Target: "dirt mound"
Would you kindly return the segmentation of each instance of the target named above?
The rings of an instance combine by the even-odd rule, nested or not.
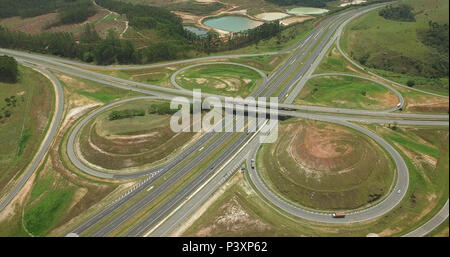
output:
[[[329,125],[323,128],[311,127],[295,127],[291,125],[293,127],[292,131],[295,136],[289,141],[289,150],[292,157],[296,162],[296,163],[309,169],[326,172],[331,171],[339,171],[347,168],[355,164],[359,158],[354,158],[365,152],[362,148],[359,153],[355,153],[355,147],[359,145],[357,142],[354,142],[355,139],[350,132],[335,126]]]

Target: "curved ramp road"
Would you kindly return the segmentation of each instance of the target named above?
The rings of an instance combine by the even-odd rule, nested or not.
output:
[[[328,223],[352,223],[365,221],[376,218],[390,211],[398,204],[399,204],[406,194],[409,184],[409,176],[406,164],[400,154],[388,143],[384,139],[372,132],[364,128],[348,122],[330,119],[316,118],[311,118],[315,120],[333,123],[345,126],[355,130],[368,136],[376,142],[390,154],[396,166],[397,178],[396,183],[392,191],[379,203],[366,209],[347,212],[345,219],[336,219],[329,213],[308,210],[299,206],[295,206],[282,199],[269,189],[263,182],[255,168],[249,170],[249,176],[252,182],[260,193],[273,204],[286,212],[298,217],[312,221]],[[250,163],[250,159],[256,159],[257,149],[256,147],[247,162],[247,166],[251,167]]]
[[[425,236],[431,232],[435,229],[446,220],[449,216],[449,201],[448,199],[444,206],[436,215],[423,225],[418,228],[415,230],[403,236],[406,237],[421,237]]]
[[[151,175],[152,177],[157,175],[161,176],[165,174],[165,173],[179,164],[198,149],[205,143],[212,138],[213,134],[211,133],[207,133],[193,143],[178,155],[159,166],[150,169],[137,172],[122,174],[117,170],[106,170],[101,171],[93,169],[81,161],[75,150],[78,144],[75,142],[80,131],[87,123],[101,113],[116,106],[129,102],[140,100],[153,99],[161,99],[156,97],[149,96],[147,97],[137,97],[121,100],[104,106],[91,113],[78,123],[71,133],[67,145],[67,151],[69,158],[74,165],[79,169],[94,177],[114,179],[129,179],[142,177]]]
[[[264,80],[263,85],[267,83],[267,75],[263,72],[255,67],[243,64],[230,62],[207,62],[209,63],[204,63],[191,65],[178,70],[172,75],[170,79],[172,84],[172,85],[181,90],[187,91],[191,92],[191,91],[184,88],[180,85],[178,83],[176,80],[179,74],[186,70],[197,67],[211,65],[217,65],[221,64],[238,66],[247,68],[252,70],[258,73],[261,77]]]
[[[63,90],[60,83],[53,74],[45,70],[34,67],[30,67],[38,71],[45,76],[50,80],[54,88],[55,92],[55,110],[50,124],[46,134],[35,156],[32,160],[30,164],[26,167],[25,172],[10,192],[5,197],[0,204],[0,212],[10,203],[23,187],[28,180],[32,175],[44,158],[53,141],[54,137],[57,135],[57,131],[61,122],[64,109],[64,99]]]

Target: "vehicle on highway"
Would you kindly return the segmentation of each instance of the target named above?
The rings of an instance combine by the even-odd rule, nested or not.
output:
[[[346,214],[344,213],[333,213],[332,216],[334,218],[345,218]]]

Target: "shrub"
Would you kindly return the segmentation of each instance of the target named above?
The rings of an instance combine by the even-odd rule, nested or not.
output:
[[[18,81],[18,65],[16,61],[13,57],[5,56],[0,56],[0,81],[14,83]]]
[[[400,6],[394,7],[391,5],[388,6],[379,11],[379,15],[385,18],[386,19],[400,21],[411,22],[415,21],[415,16],[413,12],[413,8],[410,6],[405,4],[401,4]]]
[[[112,111],[109,115],[108,117],[110,121],[117,120],[139,116],[145,116],[145,111],[141,109],[126,109],[124,110],[116,111]]]
[[[415,84],[416,83],[412,80],[408,80],[407,82],[407,86],[409,87],[413,87]]]

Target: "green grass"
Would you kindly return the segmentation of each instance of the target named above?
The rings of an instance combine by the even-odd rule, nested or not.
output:
[[[115,94],[108,93],[102,92],[91,92],[79,91],[81,92],[77,92],[81,95],[89,97],[102,102],[105,103],[111,102],[114,100],[119,98],[119,96]]]
[[[29,232],[36,236],[43,236],[47,233],[57,220],[58,217],[61,213],[68,205],[72,199],[74,193],[74,189],[62,189],[58,190],[54,189],[50,189],[37,203],[33,204],[27,208],[24,214],[24,224]]]
[[[408,81],[414,81],[415,85],[414,84],[413,88],[420,89],[429,92],[446,96],[450,95],[449,94],[449,78],[427,78],[405,74],[401,74],[383,70],[375,69],[369,69],[373,72],[383,77],[401,84],[406,85]]]
[[[29,201],[32,202],[36,199],[42,194],[46,191],[50,189],[55,180],[55,178],[50,175],[44,175],[46,176],[41,176],[34,184],[31,192],[30,195]]]
[[[15,84],[0,83],[0,115],[3,116],[0,120],[0,188],[4,189],[4,185],[13,177],[20,174],[33,157],[44,135],[53,111],[53,104],[54,98],[53,87],[48,79],[32,69],[21,66],[19,67],[20,77],[19,82]],[[8,106],[3,99],[15,96],[17,100],[16,107]],[[4,110],[8,110],[12,113],[10,118],[4,117]]]
[[[317,122],[289,121],[282,124],[280,128],[280,136],[275,144],[263,146],[258,154],[257,164],[261,175],[267,185],[280,195],[290,201],[313,209],[330,210],[343,210],[360,208],[382,199],[389,191],[394,179],[393,163],[388,156],[378,145],[357,132],[340,126]],[[322,151],[336,152],[335,154],[319,157]],[[299,158],[302,166],[297,165]],[[294,142],[289,141],[295,136]],[[299,126],[302,130],[296,130]]]
[[[252,57],[244,57],[235,59],[231,59],[228,61],[244,64],[249,65],[256,68],[266,72],[267,76],[269,74],[273,71],[285,60],[288,55],[289,54],[285,54],[283,55],[268,55]]]
[[[245,67],[238,67],[233,65],[221,64],[216,64],[212,65],[205,65],[186,70],[180,73],[177,78],[177,81],[180,85],[189,90],[200,89],[204,92],[209,93],[217,93],[230,96],[239,96],[246,97],[254,90],[257,84],[261,79],[260,75],[255,71]]]
[[[297,103],[302,104],[310,104],[323,106],[344,108],[365,109],[373,110],[376,109],[387,109],[396,105],[398,101],[393,101],[389,104],[382,100],[387,100],[386,97],[396,98],[396,96],[390,91],[387,88],[373,82],[357,78],[341,76],[331,76],[329,77],[320,77],[309,80],[302,91],[297,98]]]
[[[409,133],[409,137],[403,135],[399,133],[395,133],[397,134],[392,134],[387,136],[390,140],[394,142],[402,145],[408,149],[411,150],[417,151],[431,156],[435,158],[439,158],[440,151],[436,147],[418,143],[417,138],[418,140],[417,136],[415,137]]]
[[[74,77],[69,77],[60,73],[55,73],[65,91],[65,95],[74,95],[78,101],[80,97],[89,99],[106,104],[120,99],[132,97],[137,96],[142,96],[143,94],[110,86],[103,84],[80,78]]]
[[[100,70],[96,72],[98,72],[109,75],[129,80],[151,84],[165,87],[169,87],[174,88],[170,81],[170,78],[175,71],[170,68],[172,67],[161,67],[159,68],[144,69],[130,70],[122,70],[106,71]],[[178,70],[184,66],[171,66],[176,68]]]
[[[145,165],[149,165],[153,166],[159,164],[175,154],[186,144],[191,140],[195,133],[174,133],[170,128],[170,119],[171,115],[148,114],[147,111],[151,105],[159,102],[144,100],[139,100],[123,104],[98,115],[94,120],[90,122],[81,130],[80,139],[80,149],[87,161],[105,168],[114,170]],[[127,109],[128,108],[140,109],[146,111],[146,115],[142,116],[110,121],[107,116],[113,111],[118,111]],[[91,146],[89,139],[95,145],[108,153],[101,152]],[[140,135],[145,137],[135,139],[131,137]],[[123,139],[113,138],[118,136]]]
[[[19,142],[18,148],[18,152],[17,154],[19,158],[22,155],[28,141],[32,136],[32,133],[30,129],[24,130],[22,136]]]
[[[422,43],[418,34],[423,31],[428,29],[428,22],[430,21],[448,24],[449,17],[448,6],[449,2],[445,0],[414,0],[406,1],[402,1],[412,6],[416,15],[416,22],[401,22],[385,19],[378,15],[378,10],[373,11],[354,20],[346,27],[341,42],[344,51],[354,59],[359,61],[365,55],[369,56],[365,65],[381,75],[393,80],[404,84],[409,80],[415,80],[418,89],[419,88],[448,95],[448,77],[431,79],[423,76],[430,73],[435,61],[433,57],[435,50],[428,46]],[[417,68],[419,64],[422,68]]]
[[[342,56],[338,51],[336,47],[334,46],[329,50],[327,54],[323,59],[318,67],[314,73],[316,74],[327,73],[333,73],[337,72],[348,73],[358,73],[353,70],[349,69],[352,68],[356,70],[357,70],[355,67],[344,58]]]
[[[29,236],[27,232],[24,229],[22,225],[22,216],[20,215],[16,215],[10,219],[6,221],[0,222],[0,236],[3,237],[27,237]]]

